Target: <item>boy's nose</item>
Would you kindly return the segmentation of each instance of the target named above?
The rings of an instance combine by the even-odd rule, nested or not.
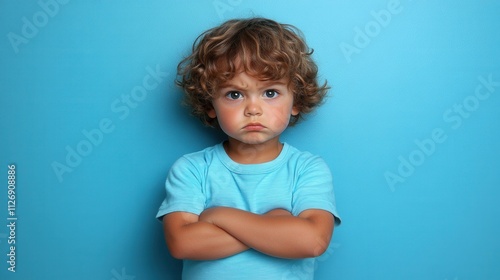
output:
[[[248,116],[261,115],[262,113],[262,109],[260,105],[258,100],[255,100],[252,98],[247,101],[247,102],[245,110],[245,115]]]

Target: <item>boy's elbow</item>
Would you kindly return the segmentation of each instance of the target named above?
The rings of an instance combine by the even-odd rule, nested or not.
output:
[[[190,214],[183,213],[179,212],[175,212],[164,216],[163,218],[164,236],[166,244],[170,254],[173,258],[180,259],[185,259],[189,257],[190,250],[193,250],[189,246],[190,242],[186,237],[186,231],[184,230],[185,226],[189,225],[197,220],[197,216]]]
[[[181,260],[186,258],[184,251],[174,247],[169,247],[169,251],[171,256],[176,259],[180,259]]]
[[[333,235],[334,227],[334,223],[333,216],[329,213],[321,211],[313,210],[301,212],[301,215],[309,221],[311,226],[307,232],[303,237],[306,246],[305,251],[306,257],[316,257],[320,256],[325,253],[328,248]]]
[[[188,248],[185,247],[182,242],[167,240],[167,247],[171,256],[176,259],[186,259],[188,256]]]
[[[308,257],[318,257],[320,256],[327,250],[328,246],[328,245],[321,244],[317,244],[313,247],[313,251],[309,250],[308,254],[311,255]]]
[[[181,237],[180,239],[181,236],[174,234],[171,232],[165,231],[165,241],[169,252],[172,257],[176,259],[185,259],[187,255],[188,248],[186,247],[186,243]]]
[[[318,257],[322,255],[327,250],[330,243],[331,237],[332,236],[326,236],[316,235],[310,238],[306,249],[305,250],[305,257]]]

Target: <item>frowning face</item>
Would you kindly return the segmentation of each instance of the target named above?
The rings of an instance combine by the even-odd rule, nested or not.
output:
[[[220,127],[230,138],[242,143],[250,145],[257,145],[264,144],[270,141],[279,141],[279,135],[287,128],[291,116],[300,113],[293,105],[293,94],[288,87],[288,80],[284,79],[275,81],[262,81],[248,75],[244,72],[240,72],[220,88],[212,101],[213,109],[207,112],[210,118],[217,118]]]

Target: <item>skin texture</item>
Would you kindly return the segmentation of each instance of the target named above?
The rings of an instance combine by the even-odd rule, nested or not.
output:
[[[334,230],[334,216],[325,210],[309,209],[295,216],[283,209],[275,209],[263,215],[259,215],[238,209],[226,207],[215,207],[207,209],[199,215],[185,212],[176,212],[165,215],[163,219],[166,242],[173,257],[181,259],[212,260],[230,256],[251,248],[272,256],[284,258],[302,258],[320,256],[327,248]],[[209,117],[216,118],[221,128],[229,137],[224,146],[229,157],[236,162],[244,164],[255,164],[271,161],[279,155],[283,146],[279,139],[280,134],[288,127],[290,116],[299,114],[298,108],[294,107],[292,91],[288,87],[288,80],[262,81],[248,75],[244,72],[240,72],[218,90],[212,102],[214,108],[206,113]]]

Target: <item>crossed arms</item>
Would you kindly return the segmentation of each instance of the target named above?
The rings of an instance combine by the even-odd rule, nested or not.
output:
[[[230,256],[252,248],[265,254],[282,258],[303,258],[319,256],[327,249],[333,232],[334,224],[334,218],[332,214],[324,210],[312,209],[306,210],[295,216],[283,209],[276,209],[262,215],[228,207],[215,207],[207,209],[199,215],[185,212],[175,212],[165,215],[163,219],[165,237],[167,245],[172,256],[179,259],[204,260],[214,260]]]

